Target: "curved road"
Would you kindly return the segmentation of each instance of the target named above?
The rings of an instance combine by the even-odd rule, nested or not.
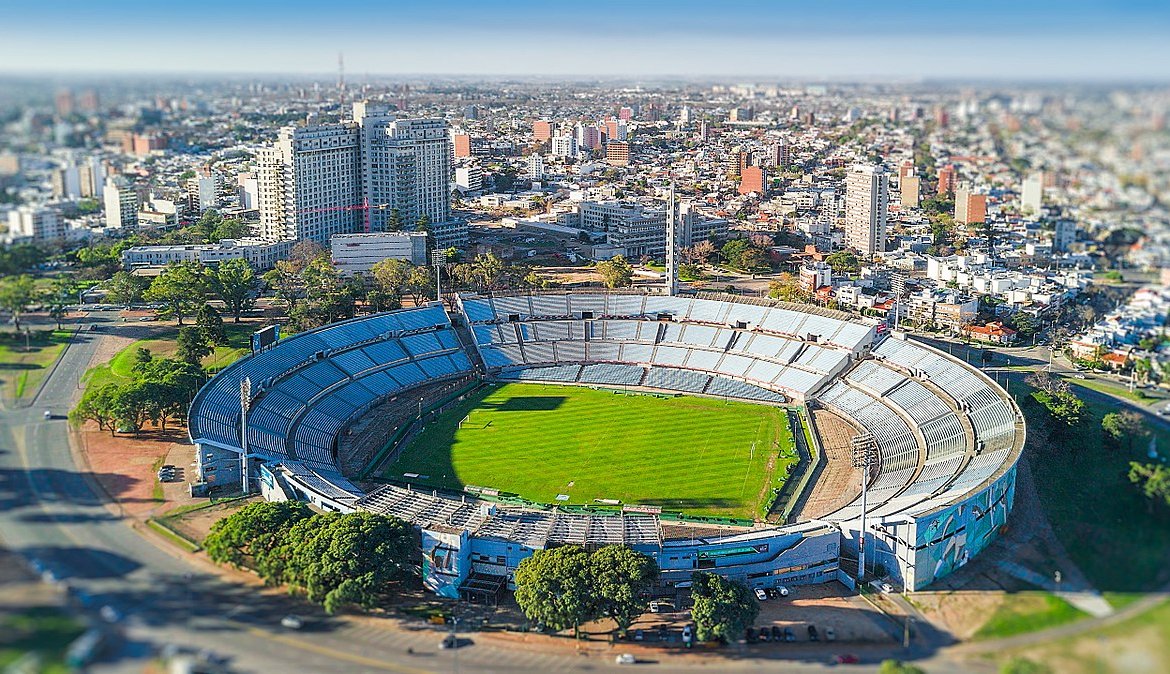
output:
[[[0,411],[0,541],[67,585],[76,609],[95,617],[103,606],[111,606],[121,615],[117,625],[124,638],[93,671],[140,672],[161,646],[171,644],[194,650],[206,649],[227,658],[232,672],[423,672],[436,671],[521,672],[626,671],[613,663],[613,650],[585,656],[530,650],[476,634],[462,634],[469,644],[453,651],[438,651],[439,631],[372,619],[331,619],[280,593],[261,593],[253,586],[232,581],[194,559],[135,531],[135,524],[118,516],[92,478],[78,467],[71,448],[65,414],[80,394],[79,377],[86,370],[102,333],[119,329],[110,315],[87,319],[30,407]],[[849,645],[822,645],[763,645],[744,651],[729,650],[724,658],[674,658],[662,663],[645,662],[638,669],[677,672],[821,671],[832,653],[854,651],[870,664],[854,669],[874,671],[881,657],[897,656],[896,647],[860,648]],[[291,612],[309,616],[307,629],[295,632],[280,629],[279,617]],[[932,660],[927,669],[956,672],[956,663]],[[45,408],[55,413],[51,420],[42,419]]]

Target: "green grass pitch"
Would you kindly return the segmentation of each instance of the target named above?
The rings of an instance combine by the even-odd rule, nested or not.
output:
[[[456,489],[469,485],[493,488],[539,502],[555,504],[558,494],[569,495],[568,504],[588,504],[597,499],[613,499],[693,514],[752,518],[762,516],[771,489],[780,487],[788,475],[788,465],[799,463],[785,410],[778,407],[689,396],[669,398],[624,394],[584,387],[512,383],[488,386],[431,422],[414,438],[384,476],[422,486]],[[404,478],[404,473],[415,473],[423,477]]]

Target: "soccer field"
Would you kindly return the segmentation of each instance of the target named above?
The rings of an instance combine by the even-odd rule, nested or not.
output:
[[[687,396],[671,398],[626,394],[580,387],[510,383],[490,386],[438,417],[413,439],[384,477],[420,485],[457,489],[467,485],[493,488],[543,503],[558,503],[557,495],[567,495],[569,504],[591,504],[596,499],[616,499],[626,503],[661,506],[665,510],[694,514],[753,518],[761,516],[772,489],[783,485],[789,465],[799,463],[785,410],[771,406]],[[403,478],[407,472],[421,477]]]

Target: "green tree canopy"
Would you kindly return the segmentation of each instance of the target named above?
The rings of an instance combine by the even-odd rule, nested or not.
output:
[[[1136,440],[1147,437],[1149,433],[1145,426],[1141,415],[1131,411],[1123,411],[1121,412],[1109,412],[1102,417],[1101,426],[1107,448],[1116,449],[1123,444],[1127,448],[1132,450]]]
[[[28,275],[20,275],[0,278],[0,309],[6,310],[12,315],[15,329],[20,331],[20,319],[25,310],[37,298],[38,294],[34,279]]]
[[[222,318],[217,310],[209,304],[204,304],[197,311],[195,317],[195,324],[202,332],[206,340],[211,344],[219,346],[228,345],[228,340]]]
[[[757,617],[759,612],[759,604],[748,588],[738,582],[729,580],[713,573],[697,572],[693,575],[693,604],[692,615],[696,628],[696,637],[700,642],[717,640],[728,642],[738,639]]]
[[[311,601],[322,603],[330,614],[349,605],[371,608],[396,585],[414,576],[413,557],[417,549],[414,532],[409,524],[394,518],[360,511],[348,514],[329,513],[317,514],[293,525],[279,553],[284,560],[283,579],[292,589],[304,592]]]
[[[176,262],[169,265],[151,284],[143,296],[147,301],[161,303],[165,308],[159,312],[162,316],[176,319],[179,325],[183,325],[183,318],[191,314],[203,303],[206,292],[206,284],[202,266],[195,262]]]
[[[1131,482],[1137,486],[1149,501],[1151,512],[1158,508],[1170,508],[1170,467],[1162,464],[1131,462],[1128,476]]]
[[[825,262],[830,265],[834,274],[845,275],[854,274],[860,272],[860,264],[856,256],[852,252],[846,251],[837,251],[825,257]]]
[[[234,322],[239,323],[242,313],[255,307],[258,282],[257,277],[249,262],[242,258],[223,261],[209,276],[212,291],[223,301],[228,312],[232,315]]]
[[[233,565],[238,568],[249,567],[258,570],[268,562],[265,557],[285,543],[288,533],[293,525],[312,516],[314,512],[305,504],[297,501],[279,502],[264,502],[251,503],[213,524],[203,544],[210,559],[216,563]]]
[[[148,284],[147,280],[124,270],[116,272],[113,276],[104,286],[106,293],[106,300],[113,304],[129,306],[140,301]]]
[[[595,599],[589,579],[590,570],[589,555],[583,547],[570,545],[551,549],[539,550],[519,564],[514,575],[516,587],[515,596],[518,605],[530,620],[557,630],[573,628],[575,637],[578,633],[580,625],[595,616]]]
[[[632,267],[625,257],[621,255],[617,255],[609,260],[597,263],[596,270],[602,277],[604,285],[609,288],[629,287],[632,283],[633,271]]]
[[[624,633],[635,620],[645,612],[646,605],[641,596],[650,590],[659,575],[657,564],[649,556],[622,545],[607,545],[591,553],[588,565],[589,580],[593,588],[592,593],[598,615],[613,619],[619,631]]]
[[[179,330],[177,338],[177,346],[176,355],[179,360],[195,365],[199,365],[205,357],[211,354],[214,349],[203,330],[197,326],[185,326]]]

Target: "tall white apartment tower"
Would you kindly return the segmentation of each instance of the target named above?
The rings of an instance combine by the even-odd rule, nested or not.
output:
[[[1045,176],[1041,170],[1030,174],[1023,180],[1021,199],[1021,205],[1022,209],[1030,211],[1033,215],[1040,216],[1043,199]]]
[[[846,176],[845,215],[845,243],[867,257],[884,252],[887,222],[888,182],[886,170],[880,165],[854,165]]]
[[[443,242],[449,245],[462,245],[450,238],[460,238],[454,231],[458,226],[451,222],[450,197],[452,170],[452,150],[446,121],[441,119],[396,120],[386,125],[383,132],[375,136],[369,146],[363,146],[363,155],[369,155],[373,164],[382,166],[382,173],[367,196],[371,204],[387,204],[396,209],[404,229],[413,229],[420,219],[425,216],[436,238],[436,243]]]
[[[529,179],[533,181],[543,181],[545,176],[545,166],[542,154],[534,153],[529,156],[527,163],[527,171]]]
[[[290,240],[311,240],[326,246],[333,234],[356,232],[362,219],[359,166],[360,146],[356,126],[351,124],[301,126],[288,126],[281,128],[277,142],[271,147],[262,148],[258,153],[256,171],[260,217],[259,236],[269,241]]]
[[[118,180],[112,178],[107,180],[103,188],[103,197],[106,225],[111,228],[130,227],[137,225],[137,214],[139,206],[139,201],[137,193],[133,188]]]

